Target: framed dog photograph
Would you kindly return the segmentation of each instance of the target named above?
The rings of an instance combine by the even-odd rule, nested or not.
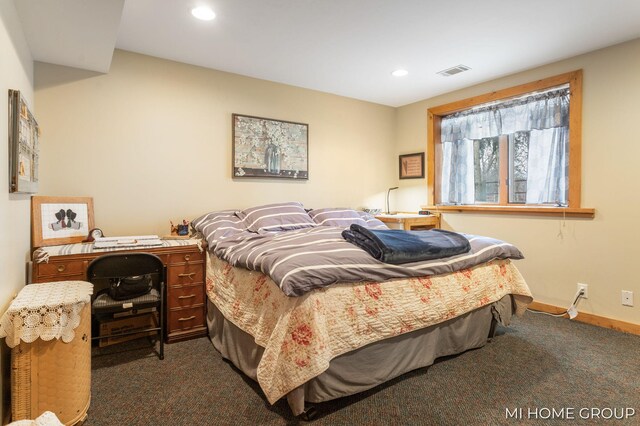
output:
[[[85,239],[90,230],[94,228],[93,201],[91,197],[61,197],[33,196],[31,200],[32,247],[37,247],[77,243]]]

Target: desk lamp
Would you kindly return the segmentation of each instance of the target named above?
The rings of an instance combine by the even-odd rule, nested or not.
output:
[[[389,202],[389,196],[391,191],[394,190],[398,189],[399,187],[395,186],[397,187],[392,187],[388,189],[387,193],[386,202],[387,209],[386,213],[388,214],[392,214],[390,213]]]

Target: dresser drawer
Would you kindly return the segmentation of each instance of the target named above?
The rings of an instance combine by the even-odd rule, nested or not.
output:
[[[193,286],[173,287],[169,290],[168,303],[168,309],[190,307],[196,305],[202,306],[204,303],[204,293],[203,286],[201,283]]]
[[[197,307],[185,308],[168,311],[168,329],[171,333],[182,330],[186,330],[197,327],[203,327],[205,318],[204,310],[204,306]]]
[[[204,259],[204,254],[198,250],[187,253],[178,253],[170,254],[169,257],[168,264],[177,264],[191,262],[202,262]]]
[[[168,286],[193,284],[204,282],[204,269],[202,263],[197,263],[195,264],[169,265],[168,270]]]
[[[38,277],[53,277],[58,276],[67,278],[71,276],[78,276],[84,279],[86,261],[76,260],[74,261],[55,261],[47,263],[36,263],[37,273]]]

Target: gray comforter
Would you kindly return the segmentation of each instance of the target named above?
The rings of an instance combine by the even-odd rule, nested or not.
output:
[[[345,241],[341,234],[343,228],[323,226],[273,234],[259,234],[243,231],[218,241],[213,248],[215,254],[233,265],[262,272],[270,276],[287,296],[299,296],[310,290],[338,282],[383,281],[392,279],[433,275],[448,273],[469,268],[494,259],[522,259],[523,255],[516,247],[506,242],[486,237],[465,235],[469,240],[472,249],[466,253],[446,258],[396,265],[380,262],[363,250]]]

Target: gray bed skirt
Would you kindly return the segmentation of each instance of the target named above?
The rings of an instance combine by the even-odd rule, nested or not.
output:
[[[493,333],[495,323],[509,325],[513,311],[512,297],[508,295],[492,304],[439,324],[400,335],[376,342],[334,358],[326,371],[289,393],[286,397],[294,415],[303,414],[305,402],[315,403],[355,394],[367,390],[412,370],[432,365],[437,358],[461,353],[467,350],[484,346]],[[208,301],[207,318],[210,339],[217,350],[250,378],[257,381],[257,367],[264,351],[262,347],[256,344],[252,336],[240,329],[225,318],[215,305]]]

